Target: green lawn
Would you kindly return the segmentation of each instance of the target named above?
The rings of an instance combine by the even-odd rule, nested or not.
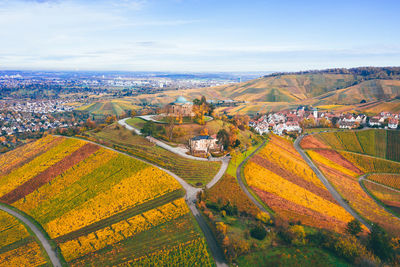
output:
[[[143,126],[146,122],[146,121],[142,119],[137,117],[132,117],[134,118],[127,119],[126,122],[127,124],[136,128],[140,130],[144,127]]]
[[[313,247],[302,247],[298,248],[292,247],[277,247],[259,251],[238,258],[237,261],[238,266],[300,266],[348,266],[352,266],[346,262],[319,248]]]

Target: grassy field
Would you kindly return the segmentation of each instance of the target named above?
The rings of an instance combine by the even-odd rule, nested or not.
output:
[[[341,259],[319,248],[315,247],[305,247],[297,248],[280,247],[274,248],[263,251],[256,252],[249,255],[242,256],[237,260],[238,266],[289,266],[336,266],[334,267],[342,266],[340,267],[353,266],[342,259]]]
[[[213,178],[220,168],[221,162],[214,162],[200,161],[184,158],[155,145],[143,137],[142,136],[134,135],[129,131],[115,124],[113,124],[96,133],[94,132],[88,132],[88,135],[93,138],[104,141],[111,145],[116,145],[117,148],[162,167],[171,171],[184,179],[189,183],[196,186],[202,186],[208,183]]]
[[[146,121],[142,119],[137,117],[132,117],[134,118],[130,118],[126,120],[126,122],[127,124],[132,126],[140,130],[141,129],[142,129],[144,125],[146,122]]]
[[[81,140],[51,137],[62,141],[37,158],[50,159],[38,165],[35,157],[21,166],[14,166],[12,157],[3,159],[3,166],[13,165],[6,177],[15,177],[10,187],[3,186],[1,191],[11,205],[25,212],[36,220],[59,246],[66,261],[70,264],[78,266],[102,263],[124,264],[133,263],[190,265],[196,261],[210,267],[213,263],[203,237],[183,198],[184,192],[179,183],[172,177],[159,169],[132,158]],[[26,255],[33,255],[36,248],[26,232],[21,231],[15,223],[2,221],[0,213],[0,228],[4,223],[4,229],[0,233],[0,239],[7,248],[0,248],[0,263],[2,255],[13,263],[22,256],[21,247],[27,251]],[[32,265],[22,261],[20,265]],[[37,144],[43,144],[44,140],[39,140]],[[65,165],[72,161],[73,165]],[[73,150],[80,152],[74,154]],[[35,170],[30,173],[28,169]],[[20,249],[12,254],[15,249]]]

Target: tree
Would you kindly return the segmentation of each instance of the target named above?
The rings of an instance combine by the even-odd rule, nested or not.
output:
[[[230,140],[228,132],[224,129],[222,129],[218,131],[217,136],[218,142],[224,146],[224,149],[227,149],[230,145]]]
[[[346,229],[346,232],[350,234],[351,235],[356,236],[363,231],[362,230],[361,224],[358,220],[354,219],[352,221],[348,222]]]
[[[305,231],[303,226],[299,225],[295,225],[290,227],[289,231],[288,231],[291,237],[291,242],[292,244],[297,246],[300,245],[305,245],[305,238],[306,236]]]
[[[250,230],[250,235],[254,238],[258,239],[259,240],[263,240],[265,237],[267,233],[265,229],[262,225],[257,225]]]
[[[373,224],[371,231],[368,236],[368,243],[367,247],[377,256],[381,259],[385,261],[391,259],[393,255],[393,249],[391,245],[390,244],[390,239],[388,235],[384,229],[377,224]]]
[[[208,130],[207,128],[203,128],[201,131],[200,135],[205,136],[209,135]]]
[[[141,128],[141,133],[148,136],[153,136],[155,134],[156,130],[155,123],[151,121],[147,121],[143,126],[142,130]]]
[[[115,115],[111,115],[107,116],[107,117],[105,121],[106,124],[111,124],[118,119],[116,117]]]
[[[172,116],[168,116],[166,117],[167,125],[166,130],[168,140],[171,140],[173,132],[173,130],[175,126],[175,122],[176,118]]]

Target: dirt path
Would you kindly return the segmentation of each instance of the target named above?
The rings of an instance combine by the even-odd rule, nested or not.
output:
[[[248,189],[245,185],[243,181],[243,178],[241,174],[241,170],[248,160],[262,148],[266,142],[265,139],[262,144],[246,158],[240,163],[236,170],[236,174],[238,182],[240,186],[244,192],[248,197],[260,210],[269,214],[269,213],[261,203],[250,193]]]
[[[53,266],[58,267],[62,267],[61,262],[56,252],[52,247],[49,240],[46,238],[46,234],[33,223],[30,218],[26,217],[24,214],[13,209],[11,209],[5,205],[1,203],[0,204],[0,209],[15,217],[24,223],[32,231],[39,241],[46,252]]]
[[[75,137],[66,137],[69,138],[83,140],[90,143],[95,144],[106,149],[125,155],[150,165],[159,169],[167,173],[179,182],[186,192],[186,197],[185,195],[186,202],[199,225],[205,237],[210,249],[215,262],[218,267],[229,267],[225,260],[224,254],[217,242],[215,237],[213,233],[204,218],[200,213],[196,205],[197,193],[203,189],[194,187],[188,184],[185,180],[178,176],[174,173],[159,166],[136,157],[124,152],[119,151],[115,149],[99,144],[95,142]],[[224,175],[219,172],[214,178],[207,186],[208,187],[211,183],[215,184]],[[228,161],[229,164],[229,158]]]
[[[327,179],[317,167],[314,163],[303,150],[300,146],[299,144],[304,136],[302,135],[295,140],[294,145],[295,148],[309,166],[314,172],[320,180],[339,204],[348,212],[355,218],[363,224],[370,230],[371,230],[372,226],[367,222],[357,213],[353,210],[351,206],[347,203],[330,183]]]

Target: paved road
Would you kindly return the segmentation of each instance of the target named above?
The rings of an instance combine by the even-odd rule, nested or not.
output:
[[[53,266],[58,267],[62,267],[61,262],[57,254],[53,249],[50,244],[49,240],[45,237],[45,233],[40,229],[33,223],[32,224],[31,220],[21,213],[18,212],[12,209],[1,203],[0,204],[0,209],[19,219],[20,220],[26,224],[38,239],[42,246],[45,250],[49,257]]]
[[[83,139],[84,141],[95,144],[106,149],[111,150],[118,153],[123,154],[140,161],[148,164],[161,170],[166,172],[178,181],[186,191],[186,202],[203,232],[206,239],[208,245],[211,251],[217,267],[229,267],[225,260],[224,254],[217,242],[213,233],[206,222],[204,218],[200,213],[196,206],[197,194],[199,192],[203,189],[194,187],[188,184],[185,180],[178,176],[174,173],[159,166],[136,157],[124,152],[119,151],[115,149],[105,146],[89,140]],[[222,176],[222,175],[219,176],[220,171],[216,176],[220,177],[214,182],[215,185]],[[70,138],[83,140],[81,138],[73,137],[66,137]],[[213,178],[212,182],[215,180]]]
[[[263,147],[266,142],[264,139],[264,142],[254,151],[244,160],[243,160],[237,168],[236,171],[237,178],[240,186],[244,192],[248,197],[260,210],[269,214],[269,213],[265,208],[264,206],[260,204],[254,196],[250,193],[248,189],[245,185],[242,179],[243,179],[241,175],[241,170],[242,168],[246,163],[254,154],[258,152],[259,148],[260,150],[262,146]]]
[[[294,145],[295,148],[306,162],[329,191],[331,194],[340,205],[355,218],[363,224],[364,224],[370,231],[372,226],[367,222],[351,208],[349,204],[345,201],[331,184],[308,156],[301,148],[299,144],[302,139],[305,136],[300,136],[295,140]]]
[[[119,124],[123,126],[127,129],[131,131],[134,131],[137,135],[141,135],[141,131],[138,129],[134,127],[133,127],[126,123],[126,119],[127,120],[131,118],[126,118],[119,120],[118,123]]]
[[[206,186],[207,190],[208,189],[214,186],[222,177],[225,173],[228,167],[230,161],[230,157],[223,157],[222,159],[222,163],[219,171],[214,177]]]
[[[216,158],[210,157],[209,159],[207,158],[203,158],[197,157],[190,155],[187,154],[188,150],[180,147],[173,147],[153,137],[149,136],[145,137],[151,142],[169,151],[182,157],[194,160],[205,161],[224,161],[224,159],[222,158]],[[126,118],[118,121],[119,124],[123,126],[127,129],[131,131],[135,131],[138,135],[142,135],[141,134],[140,130],[126,123],[126,120],[130,118]],[[143,118],[152,115],[147,115],[145,116],[140,116],[138,117]]]
[[[361,187],[368,196],[372,198],[375,202],[376,203],[387,212],[394,216],[395,218],[400,219],[400,217],[399,217],[396,215],[389,209],[388,208],[377,201],[376,200],[365,187],[363,180],[365,180],[368,175],[368,174],[361,176],[358,180]],[[392,188],[375,182],[370,180],[366,180],[369,182],[383,187],[396,192],[400,192],[400,190],[397,190]]]

